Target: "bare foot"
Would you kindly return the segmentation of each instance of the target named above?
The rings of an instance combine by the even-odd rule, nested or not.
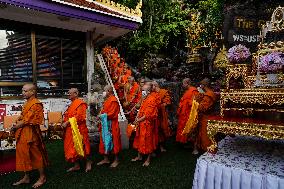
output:
[[[196,149],[194,149],[192,153],[194,155],[198,155],[199,153],[200,152]]]
[[[86,165],[85,173],[86,172],[87,172],[91,171],[92,167],[92,164],[93,162],[89,160],[87,160]]]
[[[72,172],[81,170],[80,169],[80,166],[75,166],[70,168],[66,171],[68,172]]]
[[[29,184],[30,183],[30,179],[27,177],[25,177],[23,178],[17,182],[13,183],[13,186],[17,186],[23,184]]]
[[[42,177],[44,178],[39,178],[37,182],[31,187],[36,188],[37,188],[41,187],[45,182],[46,184],[46,177]]]
[[[131,160],[133,162],[139,161],[142,161],[142,158],[140,157],[136,157]]]
[[[96,164],[99,165],[97,166],[105,164],[109,164],[111,162],[108,160],[104,160],[106,159],[103,160]]]
[[[166,152],[167,151],[164,147],[160,147],[160,151],[162,152]]]
[[[148,167],[150,165],[150,161],[145,161],[142,166],[144,167]]]
[[[115,168],[119,165],[119,161],[114,161],[110,166],[111,168]]]

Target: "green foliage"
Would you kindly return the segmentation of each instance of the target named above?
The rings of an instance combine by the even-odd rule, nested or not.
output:
[[[201,12],[200,21],[205,27],[199,38],[194,42],[198,44],[202,44],[215,37],[214,35],[217,28],[220,28],[223,17],[222,13],[225,0],[210,0],[181,2],[177,2],[166,0],[144,0],[142,8],[143,15],[142,19],[143,23],[138,30],[119,39],[116,44],[117,44],[118,48],[123,49],[127,52],[126,57],[127,58],[131,56],[136,61],[145,57],[146,53],[151,53],[166,54],[172,50],[170,49],[181,49],[186,50],[187,33],[187,29],[190,25],[190,12]],[[117,2],[121,3],[132,8],[135,7],[139,0],[118,0]]]

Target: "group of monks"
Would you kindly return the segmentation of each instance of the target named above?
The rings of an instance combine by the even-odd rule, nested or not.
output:
[[[164,144],[167,139],[173,134],[169,126],[168,112],[170,108],[171,100],[171,96],[169,91],[161,88],[157,81],[146,80],[141,77],[139,85],[135,80],[125,62],[119,55],[117,49],[107,46],[103,49],[102,53],[104,57],[120,101],[123,105],[123,108],[126,113],[129,122],[135,125],[136,131],[133,146],[138,151],[138,155],[132,161],[142,160],[142,155],[147,155],[147,159],[142,166],[147,166],[150,164],[150,160],[157,148],[162,152],[166,151]],[[178,121],[176,137],[176,141],[183,144],[192,143],[194,147],[193,154],[197,154],[201,151],[206,151],[207,147],[211,145],[211,143],[207,135],[207,117],[211,112],[216,101],[216,97],[213,91],[210,87],[210,81],[206,78],[199,82],[199,87],[194,87],[190,79],[189,78],[185,78],[182,83],[185,92],[180,101],[177,113]],[[184,129],[189,118],[193,100],[195,100],[199,103],[198,110],[198,125],[194,131],[188,135],[183,134]]]
[[[135,127],[133,147],[138,153],[131,161],[141,161],[145,155],[144,167],[150,166],[151,157],[155,157],[155,151],[158,150],[165,152],[165,141],[174,134],[170,128],[168,114],[171,101],[171,96],[169,91],[160,87],[156,81],[147,80],[142,78],[138,84],[134,79],[131,72],[123,60],[119,57],[116,49],[107,46],[103,50],[103,54],[108,64],[109,71],[115,84],[115,89],[119,95],[119,99],[114,96],[114,92],[112,86],[108,85],[104,87],[104,101],[103,106],[97,119],[103,114],[107,115],[107,120],[111,122],[111,131],[113,147],[110,152],[106,152],[106,147],[102,135],[102,128],[100,125],[100,137],[99,152],[105,158],[96,165],[110,164],[110,154],[114,154],[114,159],[110,166],[114,168],[119,165],[119,160],[118,155],[121,150],[121,140],[118,116],[120,111],[119,100],[122,104],[130,123],[132,123]],[[44,121],[43,105],[36,97],[36,86],[32,84],[25,84],[22,89],[23,98],[26,100],[21,115],[11,128],[11,132],[15,134],[16,142],[16,170],[24,172],[24,177],[13,185],[18,185],[30,183],[29,171],[37,169],[40,175],[32,188],[37,188],[43,185],[46,181],[46,177],[44,169],[48,164],[47,152],[42,137],[40,126]],[[198,154],[198,150],[205,151],[211,143],[207,135],[207,118],[216,100],[215,94],[210,87],[210,83],[208,79],[202,80],[197,88],[193,86],[190,79],[186,77],[181,84],[186,91],[181,98],[177,113],[178,121],[176,137],[176,141],[183,144],[190,142],[194,144],[193,154]],[[92,169],[92,162],[90,158],[91,151],[88,133],[88,129],[86,125],[86,116],[87,104],[79,98],[79,92],[77,88],[72,88],[67,92],[71,103],[65,112],[61,127],[63,131],[64,151],[66,161],[75,164],[67,172],[80,170],[80,166],[79,161],[83,159],[86,163],[85,171],[88,172]],[[193,100],[198,101],[198,125],[193,134],[188,135],[184,135],[183,131],[189,116]],[[74,145],[72,130],[69,119],[74,117],[76,119],[79,131],[82,138],[84,156],[78,154]]]

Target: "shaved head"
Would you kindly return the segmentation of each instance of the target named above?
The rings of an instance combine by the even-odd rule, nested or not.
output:
[[[210,80],[207,78],[205,78],[199,83],[207,87],[210,85]]]
[[[152,81],[146,81],[145,85],[143,86],[149,86],[150,90],[151,91],[152,91],[153,85]]]
[[[190,78],[185,78],[184,80],[183,78],[183,83],[185,83],[190,84],[191,82]]]
[[[37,96],[36,95],[36,86],[33,84],[25,84],[22,89],[23,98],[25,99],[29,99],[29,98]]]
[[[142,87],[142,90],[149,91],[151,91],[151,86],[146,84]]]
[[[160,88],[160,86],[158,82],[157,81],[153,81],[152,84],[152,90],[158,92],[159,92]]]
[[[104,87],[104,91],[106,94],[105,93],[106,97],[112,96],[113,94],[113,89],[111,85],[107,85]]]
[[[110,92],[113,92],[112,87],[111,85],[107,85],[104,87],[104,91],[108,92],[106,91]]]
[[[68,95],[70,100],[72,101],[78,98],[79,94],[79,90],[76,88],[71,88],[70,90],[69,88]]]
[[[131,83],[132,84],[135,80],[133,76],[129,76],[128,79],[129,83]]]
[[[27,88],[28,90],[32,90],[36,91],[36,86],[33,84],[25,84],[23,87]]]
[[[76,88],[72,88],[68,91],[72,91],[71,92],[79,94],[79,90]]]
[[[191,82],[190,78],[185,78],[184,80],[183,78],[182,84],[183,88],[187,89],[188,88],[190,87],[191,83]]]

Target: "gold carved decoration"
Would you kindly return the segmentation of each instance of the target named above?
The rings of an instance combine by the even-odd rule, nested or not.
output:
[[[218,133],[223,133],[228,135],[230,134],[246,136],[252,136],[259,137],[270,140],[277,139],[284,139],[284,125],[280,125],[260,124],[255,123],[235,122],[226,121],[214,120],[209,120],[208,123],[207,129],[207,133],[212,142],[212,146],[208,147],[208,151],[212,152],[216,152],[217,148],[217,143],[215,139],[215,135]]]
[[[228,56],[227,58],[227,53],[228,53],[226,48],[225,47],[224,45],[223,47],[219,53],[217,55],[214,61],[214,68],[222,69],[226,69],[226,68],[229,63]]]
[[[250,65],[246,64],[231,64],[227,66],[226,83],[226,87],[228,90],[230,86],[229,86],[231,78],[235,78],[236,79],[240,77],[241,77],[245,86],[245,88],[251,88],[249,87],[248,78],[249,74],[250,76],[251,69]]]
[[[278,105],[283,105],[284,103],[284,88],[280,88],[278,89],[236,89],[222,90],[221,93],[220,104],[221,112],[221,116],[224,116],[224,110],[226,110],[230,109],[226,107],[226,102],[232,102],[240,104],[261,104],[269,106]]]
[[[110,0],[94,0],[97,2],[103,5],[115,10],[119,12],[121,12],[129,16],[139,17],[140,18],[142,17],[142,13],[141,9],[142,7],[142,0],[140,0],[135,9],[131,9],[118,3],[114,2]]]

